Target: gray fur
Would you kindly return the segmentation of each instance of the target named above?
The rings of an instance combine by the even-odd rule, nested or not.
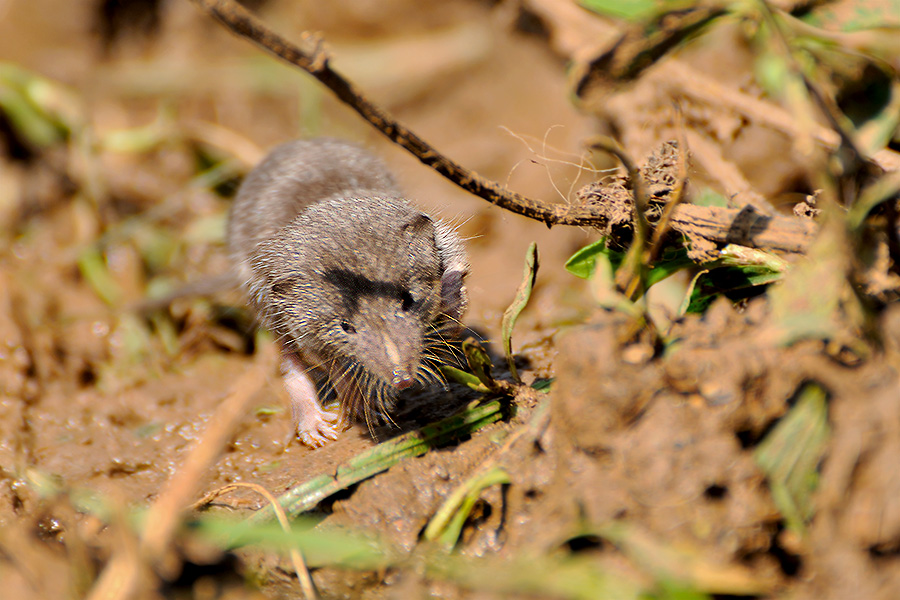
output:
[[[303,363],[324,375],[335,386],[343,413],[367,417],[389,407],[396,390],[413,380],[435,379],[439,341],[446,331],[456,329],[466,305],[465,277],[469,266],[463,245],[452,228],[425,215],[404,199],[382,161],[360,148],[333,138],[291,142],[278,147],[246,177],[233,204],[228,227],[228,248],[252,304],[264,324],[274,332],[286,352],[296,353]]]

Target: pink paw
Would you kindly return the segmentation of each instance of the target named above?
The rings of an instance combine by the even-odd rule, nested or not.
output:
[[[337,411],[326,411],[316,406],[316,410],[308,410],[297,420],[297,436],[303,444],[311,448],[317,448],[323,446],[330,440],[336,440],[340,432],[345,428]]]

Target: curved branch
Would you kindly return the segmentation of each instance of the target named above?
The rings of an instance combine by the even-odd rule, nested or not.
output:
[[[233,0],[190,0],[234,33],[246,38],[262,49],[289,63],[306,71],[327,87],[339,98],[390,139],[414,155],[423,163],[464,189],[503,209],[543,222],[549,226],[558,225],[601,227],[606,217],[595,207],[549,203],[526,197],[485,178],[447,158],[385,111],[364,97],[350,82],[331,68],[320,37],[308,34],[303,35],[304,49],[286,40],[266,27],[262,22]],[[670,223],[674,229],[685,234],[697,235],[718,243],[734,242],[753,247],[791,252],[804,252],[817,227],[814,223],[786,216],[777,216],[760,219],[749,228],[737,227],[739,214],[738,210],[680,205],[673,208]]]
[[[585,208],[539,201],[522,195],[481,176],[446,157],[417,135],[404,126],[386,111],[365,98],[348,80],[330,67],[328,54],[323,50],[321,37],[305,34],[303,40],[309,48],[303,49],[270,30],[262,22],[233,0],[191,0],[236,34],[248,39],[261,48],[281,59],[306,71],[326,86],[342,101],[353,109],[383,134],[418,158],[422,163],[430,167],[462,188],[503,209],[543,222],[549,226],[558,225],[592,226],[598,222],[598,218]]]

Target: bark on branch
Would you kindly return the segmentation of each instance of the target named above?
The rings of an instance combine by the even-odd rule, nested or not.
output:
[[[302,46],[291,42],[269,29],[257,18],[233,0],[191,0],[237,35],[244,37],[271,54],[308,72],[388,138],[411,153],[422,162],[467,191],[503,209],[543,222],[548,226],[559,225],[601,227],[606,219],[595,207],[545,202],[524,196],[481,176],[446,157],[384,110],[369,100],[338,72],[332,69],[321,39],[313,35],[303,35]],[[815,223],[788,216],[765,217],[741,210],[694,206],[682,204],[673,209],[670,220],[670,227],[690,237],[701,237],[717,243],[735,243],[753,247],[791,252],[804,252],[816,230]]]

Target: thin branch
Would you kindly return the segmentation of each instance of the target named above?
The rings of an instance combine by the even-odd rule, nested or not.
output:
[[[477,174],[448,159],[401,124],[388,113],[365,98],[342,76],[331,68],[320,38],[304,34],[304,43],[311,48],[305,50],[289,42],[269,29],[250,13],[232,0],[191,0],[234,33],[250,40],[259,47],[281,59],[306,71],[326,86],[339,98],[390,139],[410,152],[421,161],[461,187],[503,209],[552,225],[596,227],[602,225],[604,219],[594,208],[586,206],[548,203],[525,197]],[[722,243],[733,242],[759,248],[802,253],[816,229],[816,225],[791,217],[776,216],[762,219],[748,230],[737,232],[735,221],[738,211],[730,209],[696,207],[682,204],[672,209],[671,226],[681,232],[688,230],[693,234]],[[692,223],[684,219],[689,215],[698,220]],[[787,239],[778,238],[779,234],[787,234]]]
[[[232,0],[191,0],[233,32],[248,39],[261,48],[281,59],[306,71],[327,87],[342,101],[354,110],[391,140],[414,155],[423,163],[466,190],[503,209],[543,222],[549,226],[558,225],[590,226],[596,224],[597,218],[584,208],[544,202],[526,197],[485,178],[444,156],[420,137],[404,126],[386,111],[368,100],[343,76],[331,68],[320,37],[304,34],[305,49],[295,45],[269,29],[255,16]]]
[[[196,510],[208,504],[221,495],[230,491],[241,488],[250,489],[263,496],[272,508],[283,531],[290,533],[291,529],[290,524],[283,508],[274,495],[261,485],[255,483],[241,482],[233,482],[209,493],[189,507],[192,510]],[[302,554],[296,547],[291,547],[289,552],[292,563],[303,593],[304,600],[318,600],[319,597]]]
[[[147,520],[152,526],[146,528],[141,541],[141,550],[152,563],[160,561],[168,547],[192,496],[203,481],[203,475],[215,461],[226,445],[242,419],[253,396],[263,385],[273,357],[270,350],[260,353],[249,369],[236,380],[229,394],[219,405],[209,421],[203,435],[196,445],[192,446],[179,470],[166,482],[155,501],[148,510]]]

